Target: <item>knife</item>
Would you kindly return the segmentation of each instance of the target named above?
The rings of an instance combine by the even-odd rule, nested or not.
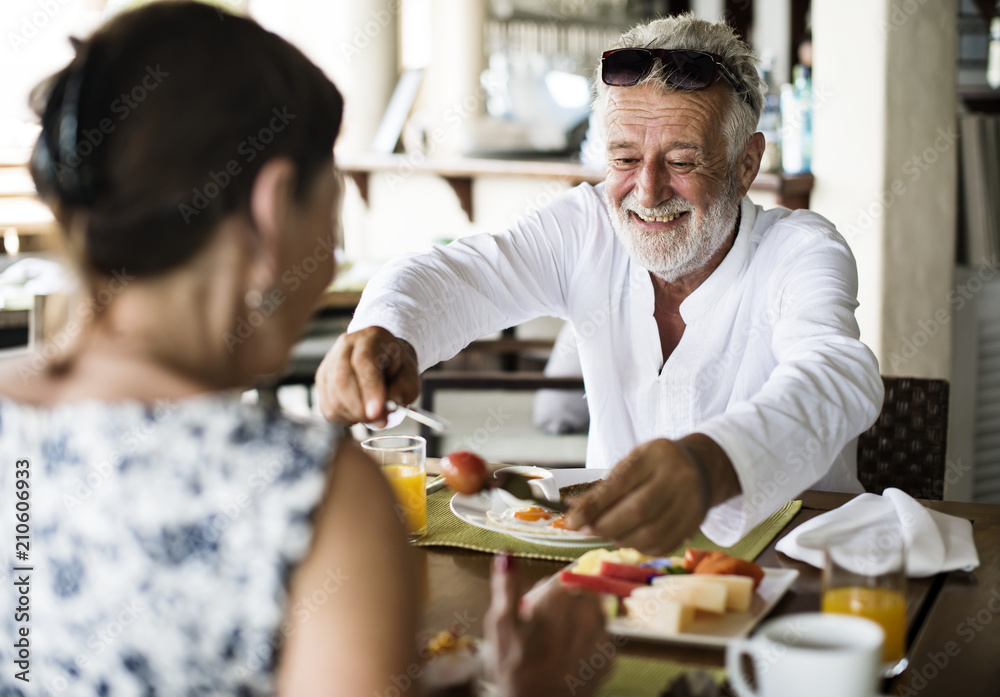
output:
[[[389,399],[386,403],[386,407],[390,412],[398,410],[404,411],[408,417],[425,425],[439,433],[448,430],[451,426],[449,422],[443,418],[429,411],[417,407],[400,405]]]
[[[443,476],[438,476],[426,484],[426,492],[428,495],[434,493],[439,490],[446,486],[446,482]]]

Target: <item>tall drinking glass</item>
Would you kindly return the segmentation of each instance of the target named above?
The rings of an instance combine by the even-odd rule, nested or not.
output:
[[[397,501],[395,508],[401,520],[405,525],[411,541],[417,540],[427,533],[426,479],[425,462],[426,443],[424,438],[417,436],[377,436],[364,440],[361,444],[362,448],[379,463],[393,490]]]
[[[900,530],[890,527],[874,527],[834,537],[826,543],[823,582],[822,611],[827,612],[854,615],[873,620],[883,628],[885,635],[882,656],[884,677],[899,675],[908,663],[905,654],[906,616],[906,580],[904,543]]]

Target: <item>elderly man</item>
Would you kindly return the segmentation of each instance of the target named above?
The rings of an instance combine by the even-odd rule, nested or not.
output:
[[[876,358],[860,341],[856,318],[857,270],[849,247],[828,221],[810,212],[758,208],[745,196],[759,169],[765,139],[755,131],[764,99],[753,52],[726,27],[683,15],[654,21],[631,29],[601,58],[595,112],[605,126],[609,170],[603,185],[581,185],[501,234],[475,236],[388,264],[368,285],[349,331],[328,354],[317,376],[325,416],[343,422],[385,420],[385,399],[407,404],[417,396],[417,372],[453,355],[479,336],[546,314],[564,318],[574,327],[591,416],[587,466],[615,468],[610,476],[575,505],[569,523],[650,553],[667,553],[699,528],[721,545],[732,544],[753,526],[807,487],[858,492],[854,439],[875,420],[883,397]]]

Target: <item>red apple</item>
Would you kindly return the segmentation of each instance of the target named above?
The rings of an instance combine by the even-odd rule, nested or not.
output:
[[[441,462],[441,471],[447,485],[456,492],[467,495],[472,495],[484,489],[489,478],[489,473],[485,461],[479,456],[469,451],[456,451],[444,457]]]

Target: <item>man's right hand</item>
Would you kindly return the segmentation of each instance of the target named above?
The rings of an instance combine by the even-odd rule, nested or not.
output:
[[[386,401],[391,400],[400,405],[408,405],[414,401],[419,393],[419,378],[416,352],[410,344],[380,327],[370,327],[354,332],[341,335],[323,360],[317,372],[316,381],[322,414],[327,420],[348,425],[360,422],[372,423],[379,427],[385,426],[387,414]]]

